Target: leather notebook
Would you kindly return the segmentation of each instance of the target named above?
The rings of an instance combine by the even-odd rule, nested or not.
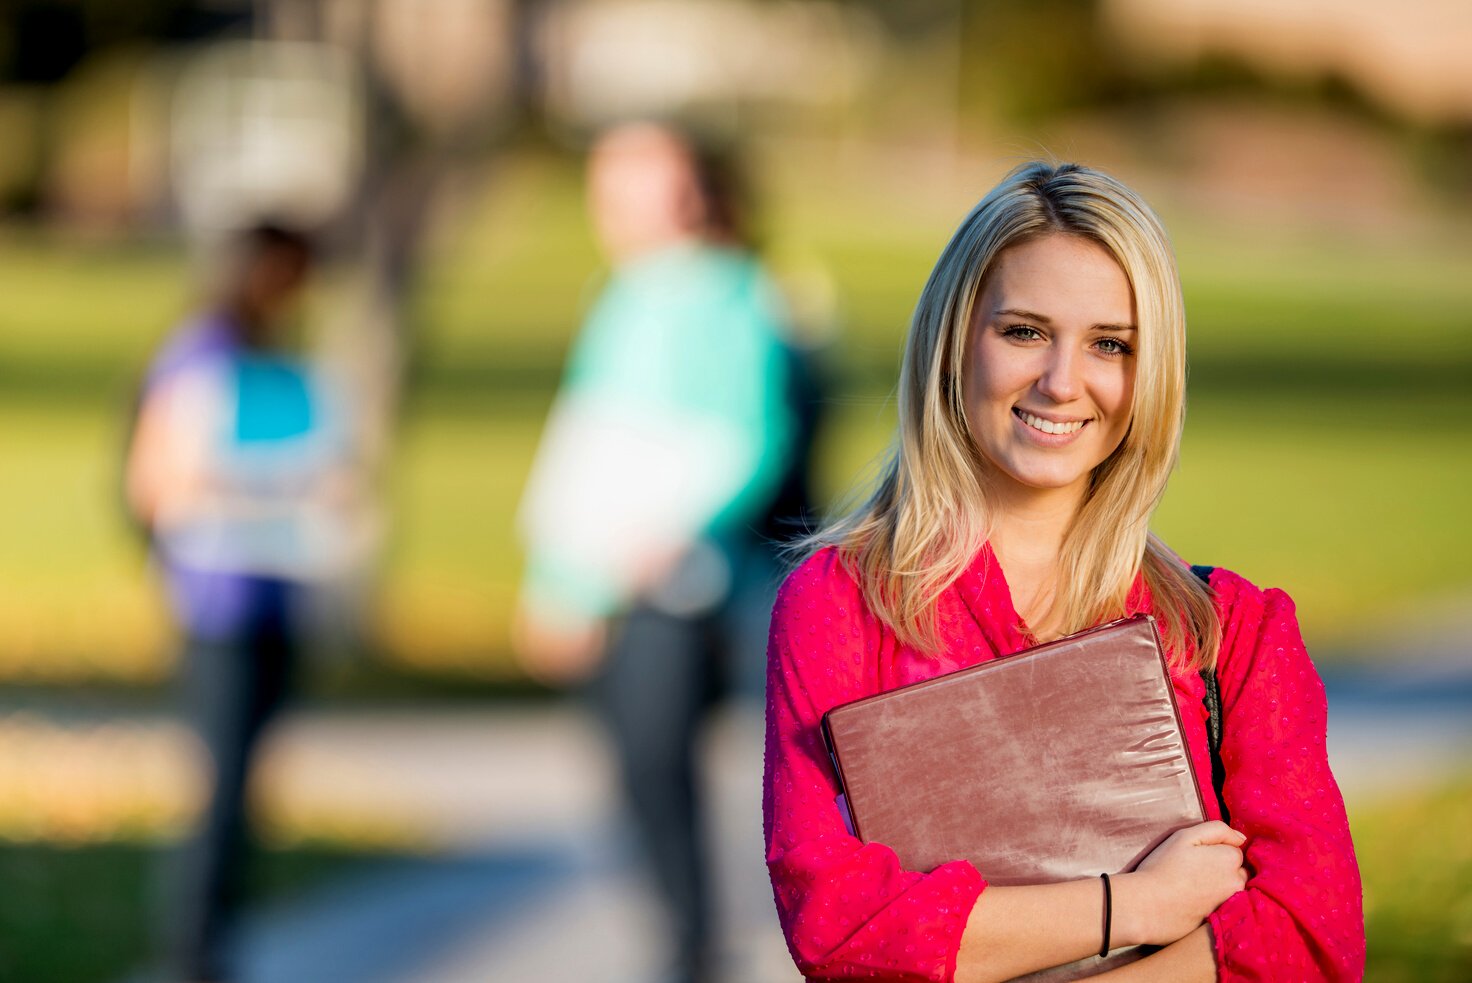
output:
[[[906,870],[928,871],[948,861],[968,859],[991,885],[1048,883],[1129,871],[1175,830],[1202,822],[1205,814],[1154,620],[1141,614],[936,678],[836,707],[823,716],[823,732],[842,786],[856,836],[894,849]],[[1063,981],[1094,975],[1144,956],[1150,949],[1127,947],[1024,977],[1031,981]]]

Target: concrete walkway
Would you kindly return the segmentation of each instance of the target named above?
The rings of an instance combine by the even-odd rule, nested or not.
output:
[[[369,811],[398,828],[416,828],[442,848],[434,860],[393,862],[348,876],[300,900],[258,911],[243,924],[237,958],[243,983],[473,983],[486,982],[650,983],[661,978],[660,915],[644,877],[597,732],[577,709],[566,706],[413,712],[317,712],[296,714],[283,721],[263,754],[263,771],[275,797],[311,814],[330,802],[341,813]],[[731,710],[712,723],[703,748],[713,820],[724,980],[728,983],[793,983],[796,979],[772,910],[760,843],[761,729],[756,710]]]

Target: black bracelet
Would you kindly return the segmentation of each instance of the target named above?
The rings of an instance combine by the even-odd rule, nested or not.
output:
[[[1101,873],[1104,891],[1103,922],[1103,939],[1099,955],[1100,959],[1106,957],[1110,949],[1112,920],[1112,893],[1109,875],[1105,873]]]

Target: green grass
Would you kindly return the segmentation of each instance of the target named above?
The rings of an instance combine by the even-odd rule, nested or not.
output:
[[[1328,653],[1349,647],[1367,628],[1378,628],[1388,612],[1419,597],[1467,584],[1466,557],[1472,554],[1472,522],[1454,509],[1472,483],[1472,427],[1453,428],[1451,433],[1425,428],[1419,421],[1438,401],[1382,398],[1358,401],[1260,398],[1250,403],[1217,394],[1194,401],[1180,461],[1154,526],[1177,551],[1194,562],[1230,567],[1264,586],[1282,586],[1294,596],[1307,638]],[[828,466],[830,491],[847,484],[833,475],[862,476],[892,431],[894,419],[878,405],[861,403],[841,407]],[[1457,409],[1465,417],[1471,399]]]
[[[1472,355],[1472,337],[1466,330],[1466,309],[1472,293],[1465,271],[1472,256],[1472,243],[1463,238],[1444,240],[1431,236],[1407,241],[1403,236],[1356,237],[1285,228],[1256,236],[1187,224],[1186,235],[1178,235],[1182,277],[1192,324],[1193,355],[1199,359],[1256,353],[1285,360],[1303,358],[1339,360],[1349,357],[1380,361],[1434,363],[1451,355],[1465,360]]]
[[[0,980],[53,983],[109,983],[157,958],[161,930],[159,906],[166,860],[163,848],[121,843],[79,847],[62,847],[32,844],[0,844],[0,937]],[[248,868],[248,900],[252,904],[295,897],[315,884],[381,859],[326,847],[262,850]]]
[[[539,156],[514,161],[494,171],[480,191],[464,203],[470,219],[438,247],[428,263],[415,310],[423,341],[421,357],[429,373],[448,371],[467,360],[488,365],[539,363],[554,373],[595,287],[601,267],[583,211],[578,168],[567,159]]]
[[[1472,483],[1472,432],[1436,433],[1418,425],[1417,401],[1301,402],[1260,399],[1249,406],[1220,396],[1194,404],[1180,465],[1156,525],[1177,550],[1194,560],[1232,567],[1260,583],[1284,586],[1295,595],[1309,640],[1335,648],[1417,596],[1465,582],[1465,557],[1472,553],[1472,524],[1450,507]],[[0,454],[27,464],[14,470],[0,495],[7,501],[0,579],[12,586],[0,598],[0,622],[9,640],[0,664],[14,675],[17,662],[37,663],[41,676],[158,675],[162,618],[140,549],[126,528],[110,484],[113,474],[112,424],[84,407],[38,409],[0,401]],[[413,663],[498,672],[520,563],[513,522],[517,499],[535,445],[544,401],[501,402],[484,410],[456,401],[423,400],[406,417],[390,490],[396,527],[386,562],[378,618],[395,654]],[[884,447],[893,427],[891,410],[878,394],[837,404],[824,455],[825,492],[837,497]]]
[[[1187,427],[1180,468],[1157,516],[1157,528],[1177,550],[1194,561],[1233,567],[1258,583],[1285,587],[1295,596],[1307,635],[1336,647],[1350,644],[1394,605],[1468,583],[1464,561],[1472,547],[1472,525],[1454,507],[1472,484],[1472,428],[1428,428],[1421,421],[1437,417],[1435,400],[1368,398],[1360,401],[1265,399],[1250,403],[1222,398],[1197,406]],[[1472,401],[1463,401],[1456,412],[1464,418]]]
[[[1460,983],[1472,978],[1472,814],[1472,780],[1463,779],[1427,793],[1404,796],[1396,801],[1351,810],[1351,824],[1364,883],[1368,945],[1366,979],[1384,983]]]
[[[48,402],[108,399],[125,400],[130,381],[142,370],[149,349],[185,309],[190,299],[182,258],[175,247],[133,243],[102,245],[73,244],[33,233],[0,235],[0,267],[6,271],[6,302],[0,306],[0,391]]]
[[[0,491],[0,633],[6,640],[0,651],[0,678],[154,677],[162,670],[163,630],[143,549],[124,521],[119,488],[121,460],[119,415],[107,401],[69,402],[0,398],[0,456],[5,472]]]

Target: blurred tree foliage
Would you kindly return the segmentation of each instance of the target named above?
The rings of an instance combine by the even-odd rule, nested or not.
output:
[[[956,107],[965,121],[1028,131],[1059,117],[1107,108],[1127,108],[1146,124],[1153,108],[1167,101],[1227,95],[1339,113],[1373,122],[1398,144],[1435,192],[1472,198],[1472,122],[1420,123],[1390,113],[1352,80],[1332,73],[1296,80],[1275,77],[1230,54],[1212,53],[1193,61],[1170,63],[1143,59],[1127,51],[1104,21],[1099,0],[928,0],[900,5],[854,0],[878,16],[899,43],[955,37],[958,65]],[[934,49],[911,43],[913,62],[932,58]]]
[[[251,0],[239,0],[234,4],[202,4],[195,0],[131,0],[121,3],[110,0],[0,0],[0,123],[5,137],[0,156],[0,209],[23,215],[39,213],[43,209],[48,173],[57,166],[58,131],[65,123],[59,94],[89,59],[124,48],[209,37],[246,22]]]
[[[109,0],[6,0],[0,7],[0,82],[48,85],[62,80],[92,52],[118,45],[153,40],[177,40],[207,36],[243,22],[251,7],[249,0],[231,4],[202,4],[194,0],[129,0],[125,4]]]
[[[1330,109],[1373,120],[1395,139],[1435,190],[1472,196],[1472,123],[1416,123],[1387,114],[1354,83],[1332,75],[1291,82],[1268,76],[1237,58],[1215,54],[1190,62],[1165,64],[1130,54],[1105,22],[1100,0],[918,0],[901,4],[877,0],[843,0],[851,6],[862,8],[884,26],[892,57],[911,80],[946,75],[952,70],[935,62],[937,51],[951,50],[956,78],[938,83],[956,88],[947,98],[964,122],[1031,129],[1058,117],[1108,107],[1126,107],[1146,115],[1161,100],[1228,94]],[[252,0],[0,0],[0,87],[30,89],[32,101],[47,99],[41,92],[65,82],[88,57],[113,48],[202,38],[248,29],[260,4]],[[28,144],[25,180],[1,180],[10,210],[33,211],[40,198],[38,189],[51,162],[50,107],[43,105],[10,112],[4,119],[11,132],[7,141]],[[546,0],[520,0],[532,10]]]
[[[961,6],[962,47],[961,104],[964,112],[995,115],[1012,124],[1034,124],[1065,112],[1117,101],[1131,92],[1135,82],[1117,58],[1103,31],[1096,0],[967,0]]]

